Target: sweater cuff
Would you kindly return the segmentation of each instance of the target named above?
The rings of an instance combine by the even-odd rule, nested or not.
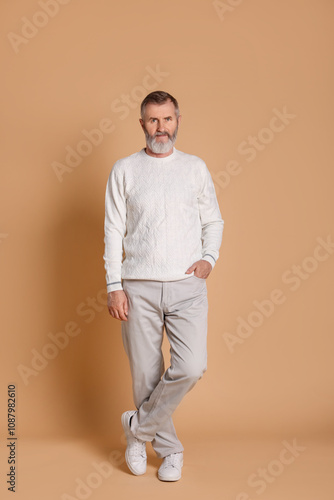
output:
[[[118,282],[112,282],[107,284],[107,293],[109,293],[113,291],[119,290],[123,290],[122,283],[121,281],[116,281]]]
[[[201,260],[205,260],[207,261],[211,264],[212,268],[213,269],[216,263],[216,261],[213,256],[209,254],[205,254],[202,258]]]

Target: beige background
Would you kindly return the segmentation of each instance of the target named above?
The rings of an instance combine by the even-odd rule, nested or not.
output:
[[[105,306],[105,274],[102,260],[105,185],[114,161],[144,147],[144,136],[138,121],[140,100],[151,90],[166,90],[178,99],[183,117],[175,147],[204,159],[213,177],[225,227],[219,261],[207,281],[209,304],[208,372],[175,412],[175,424],[187,454],[182,482],[164,486],[155,478],[156,468],[149,469],[152,477],[134,478],[120,458],[112,476],[91,493],[92,498],[126,498],[144,484],[147,495],[170,495],[169,488],[180,498],[187,494],[241,500],[240,491],[256,499],[260,494],[245,483],[248,475],[277,456],[284,440],[296,440],[307,449],[269,485],[263,499],[330,499],[333,491],[329,474],[333,463],[333,290],[334,250],[317,252],[318,238],[334,240],[333,213],[332,123],[333,117],[333,2],[329,0],[266,0],[213,2],[204,0],[120,2],[70,0],[45,14],[37,1],[2,2],[1,11],[3,72],[1,98],[2,119],[1,214],[0,237],[2,351],[1,362],[2,443],[6,443],[6,387],[11,383],[17,384],[18,468],[18,498],[54,500],[66,492],[74,497],[74,480],[92,471],[92,459],[104,460],[113,449],[124,454],[120,414],[133,407],[130,373],[121,340],[120,323],[110,317]],[[237,336],[238,316],[245,320],[257,309],[255,303],[281,295],[281,304],[274,304],[271,316],[250,316],[258,325],[230,351],[226,333]],[[64,349],[54,350],[50,334],[62,333],[69,322],[75,322],[79,332]],[[22,369],[31,368],[35,352],[55,355],[23,380]],[[106,128],[99,145],[87,146],[83,132],[101,126]],[[66,162],[67,148],[79,149],[84,156],[60,173]],[[6,445],[2,445],[1,471],[7,472]],[[304,266],[303,276],[292,282],[295,266]],[[251,137],[257,137],[258,149],[248,150]],[[285,122],[272,118],[285,111]],[[260,442],[271,443],[271,448],[261,448]],[[6,485],[1,482],[1,496],[6,493]],[[27,27],[30,20],[41,27]],[[168,345],[164,347],[168,365]]]

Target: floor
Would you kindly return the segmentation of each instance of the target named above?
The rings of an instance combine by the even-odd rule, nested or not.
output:
[[[157,479],[157,470],[161,462],[156,456],[150,444],[147,444],[148,460],[147,473],[142,476],[134,476],[127,468],[124,458],[124,434],[113,447],[96,439],[67,441],[18,438],[16,449],[17,458],[16,471],[16,500],[64,500],[85,499],[100,500],[115,499],[119,500],[137,497],[148,499],[182,499],[187,498],[216,500],[251,500],[259,498],[265,500],[334,500],[334,441],[324,438],[289,438],[262,440],[231,437],[218,440],[211,435],[203,436],[183,435],[182,440],[185,450],[181,481],[171,483],[162,482]],[[2,473],[1,478],[1,498],[14,498],[7,488]],[[6,446],[1,446],[1,467],[8,471]]]

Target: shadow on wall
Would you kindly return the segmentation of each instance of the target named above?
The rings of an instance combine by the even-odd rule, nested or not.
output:
[[[58,226],[53,228],[52,234],[54,255],[52,300],[50,313],[54,318],[53,324],[64,325],[59,341],[59,352],[57,366],[56,382],[60,390],[61,420],[64,424],[64,434],[73,437],[103,436],[105,441],[113,439],[119,443],[121,430],[120,417],[125,408],[132,407],[130,373],[126,356],[123,347],[121,333],[121,322],[112,318],[107,310],[106,301],[107,297],[103,256],[104,248],[104,207],[105,185],[93,185],[90,178],[85,191],[83,187],[64,209]]]

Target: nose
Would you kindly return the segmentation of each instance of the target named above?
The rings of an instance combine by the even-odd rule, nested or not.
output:
[[[159,121],[158,124],[157,129],[159,132],[163,132],[164,130],[164,128],[163,121]]]

